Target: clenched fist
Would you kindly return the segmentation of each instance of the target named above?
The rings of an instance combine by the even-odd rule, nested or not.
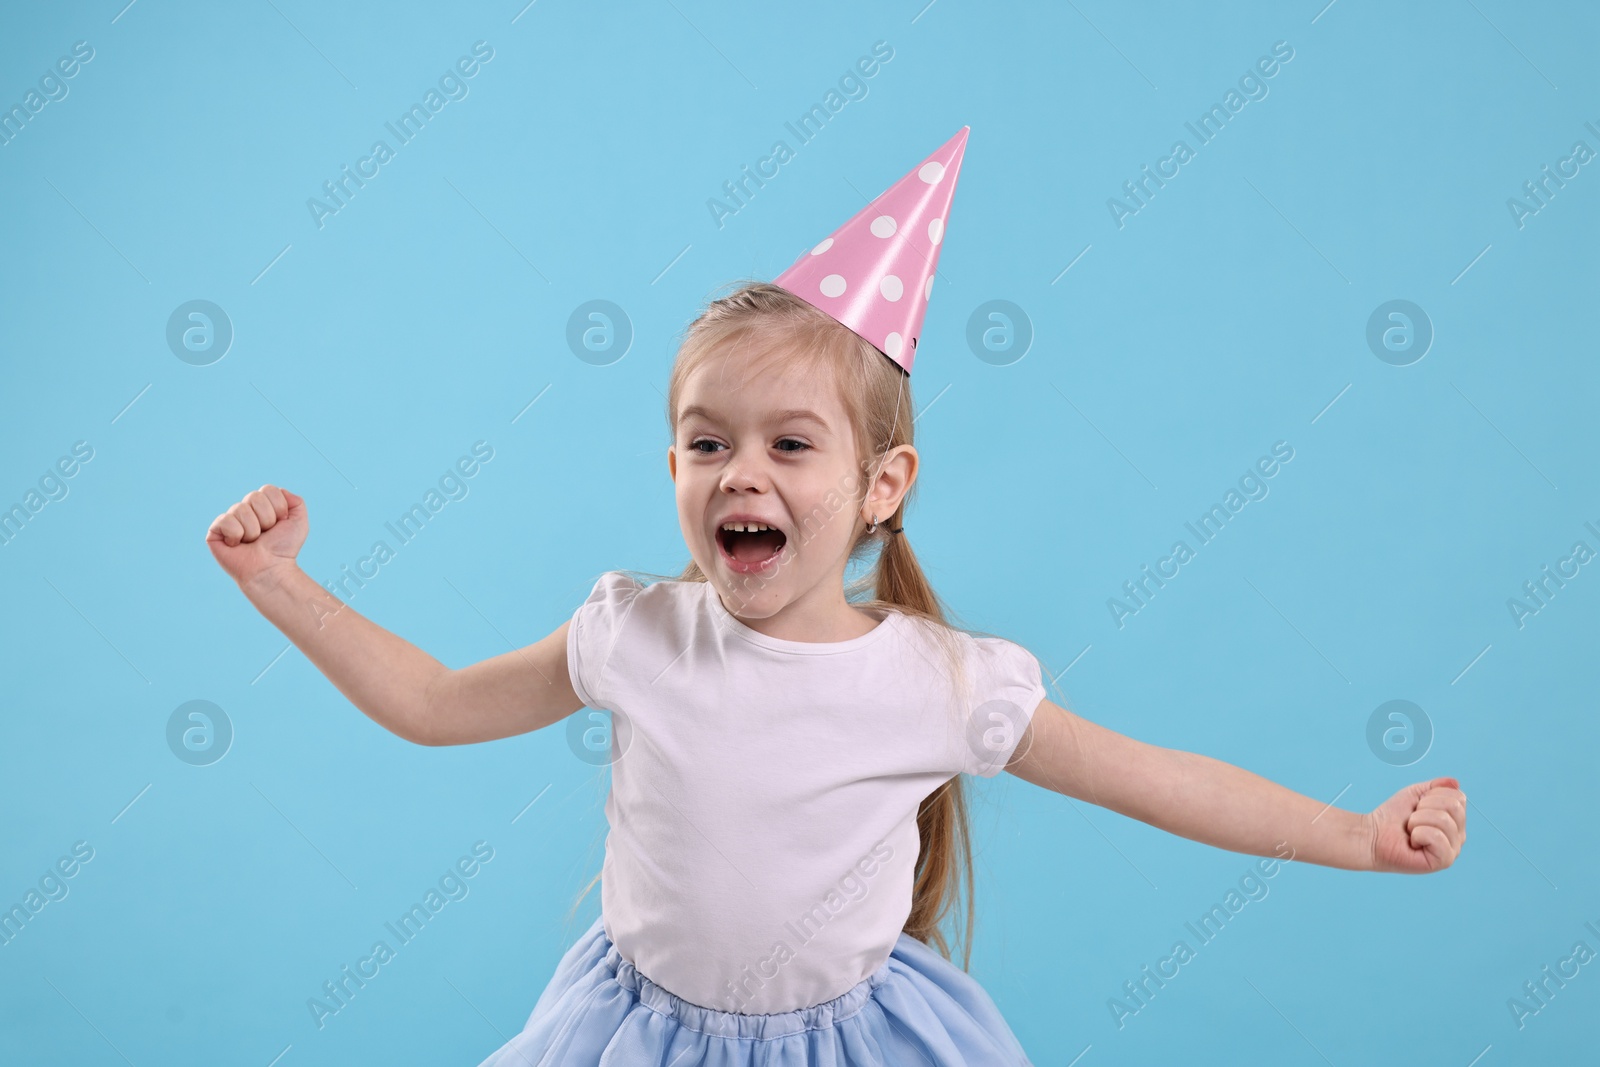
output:
[[[264,572],[280,566],[292,566],[308,532],[307,513],[303,499],[290,491],[268,484],[251,493],[215,518],[208,529],[206,541],[220,566],[242,586]]]
[[[1407,786],[1366,816],[1372,840],[1372,871],[1421,874],[1444,869],[1453,863],[1465,841],[1467,801],[1455,778],[1444,777]]]

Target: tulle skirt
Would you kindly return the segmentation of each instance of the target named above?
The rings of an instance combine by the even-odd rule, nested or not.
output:
[[[924,1065],[931,1067],[1031,1067],[1030,1062],[988,994],[969,975],[914,938],[902,933],[889,958],[878,970],[836,998],[801,1010],[771,1014],[728,1013],[689,1003],[661,988],[623,959],[597,919],[563,957],[522,1031],[480,1063],[480,1067],[881,1067]]]

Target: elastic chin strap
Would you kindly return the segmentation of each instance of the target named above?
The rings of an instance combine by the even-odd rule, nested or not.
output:
[[[896,426],[898,422],[898,412],[901,400],[904,396],[909,375],[901,369],[899,386],[897,390],[897,396],[894,417],[891,423],[891,427]],[[875,484],[876,480],[882,469],[882,461],[880,457],[878,469],[874,471],[867,487],[869,493],[872,484]],[[886,454],[889,449],[889,442],[886,442],[884,449],[880,456]],[[865,493],[863,501],[865,503]]]

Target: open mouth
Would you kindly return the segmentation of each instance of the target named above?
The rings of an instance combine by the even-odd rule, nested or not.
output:
[[[747,572],[767,568],[777,559],[786,543],[787,537],[781,530],[759,523],[733,522],[724,524],[717,532],[717,540],[725,558],[733,569]]]

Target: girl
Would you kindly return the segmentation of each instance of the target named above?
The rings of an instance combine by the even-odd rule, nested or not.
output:
[[[308,526],[303,498],[266,484],[213,520],[206,540],[240,590],[364,712],[395,734],[423,745],[468,744],[538,730],[586,707],[610,710],[611,787],[599,917],[566,953],[522,1030],[481,1065],[1027,1065],[1029,1060],[991,999],[967,973],[973,900],[962,774],[1014,776],[1223,849],[1360,870],[1424,873],[1449,867],[1465,840],[1465,797],[1452,777],[1411,785],[1366,815],[1335,809],[1216,759],[1145,744],[1088,722],[1047,699],[1037,659],[1016,643],[951,627],[910,546],[903,521],[918,470],[908,378],[923,307],[887,331],[879,308],[827,306],[826,270],[805,257],[776,283],[753,281],[709,305],[688,329],[669,377],[669,469],[690,561],[679,577],[606,572],[568,622],[534,645],[455,671],[352,611],[295,565]],[[876,237],[916,216],[916,204],[891,210],[898,184],[818,248]],[[940,928],[967,886],[960,969]],[[938,160],[953,186],[965,129]],[[868,576],[845,586],[851,563],[870,565]],[[923,208],[947,217],[950,191]],[[929,279],[937,256],[917,247]],[[880,283],[888,268],[850,274]]]

